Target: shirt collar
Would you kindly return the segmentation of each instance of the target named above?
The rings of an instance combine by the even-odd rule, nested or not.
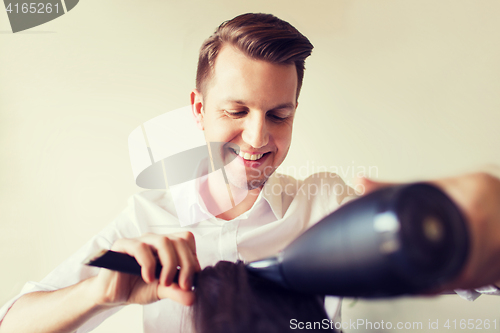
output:
[[[280,179],[280,174],[274,172],[268,179],[264,185],[262,189],[258,199],[262,196],[268,203],[274,214],[277,219],[283,219],[282,204],[282,194],[283,188]]]
[[[176,208],[191,212],[190,213],[191,217],[189,220],[181,219],[179,221],[181,227],[189,226],[213,216],[209,213],[198,191],[202,183],[203,182],[207,181],[208,165],[208,160],[204,159],[200,164],[196,173],[196,180],[185,187],[183,191],[187,191],[191,200],[183,200],[176,202]],[[255,208],[263,204],[267,203],[277,220],[283,218],[282,209],[282,188],[279,174],[273,172],[264,185],[255,202],[251,208],[236,218],[234,219],[249,217],[255,209]],[[183,197],[187,199],[187,197],[183,195]],[[205,218],[201,218],[201,216],[205,216]]]

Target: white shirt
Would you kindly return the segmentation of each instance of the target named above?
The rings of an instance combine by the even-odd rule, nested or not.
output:
[[[204,220],[195,216],[196,223],[180,223],[169,190],[151,190],[134,195],[129,199],[128,206],[113,222],[91,240],[82,248],[59,266],[40,282],[27,282],[20,294],[3,306],[0,310],[0,322],[15,301],[24,294],[36,291],[50,291],[66,287],[97,274],[100,269],[83,265],[85,258],[101,249],[109,249],[117,239],[138,237],[146,233],[169,234],[188,230],[194,234],[199,262],[202,268],[212,265],[221,260],[235,261],[242,260],[247,262],[271,256],[283,249],[294,239],[322,218],[337,208],[342,203],[354,198],[354,191],[343,182],[336,174],[326,172],[313,175],[304,180],[297,180],[292,177],[274,173],[267,181],[251,209],[234,219],[229,221],[211,217]],[[143,307],[144,333],[169,332],[184,332],[191,331],[190,308],[167,299]],[[89,332],[120,308],[116,308],[93,317],[77,330],[78,333]],[[330,315],[335,318],[340,312],[340,298],[332,297],[327,300],[327,308]],[[194,214],[207,214],[203,204],[195,200],[196,209],[190,208]],[[188,203],[191,207],[193,202]]]

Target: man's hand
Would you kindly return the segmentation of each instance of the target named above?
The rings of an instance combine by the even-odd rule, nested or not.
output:
[[[44,291],[29,293],[21,297],[14,303],[1,323],[0,332],[13,332],[17,333],[26,332],[74,332],[90,318],[112,307],[134,303],[143,304],[151,303],[164,298],[169,298],[185,305],[191,305],[194,300],[194,294],[191,290],[193,274],[201,269],[196,256],[195,237],[189,232],[164,236],[152,234],[148,234],[135,239],[123,239],[116,241],[112,248],[114,251],[126,253],[136,258],[142,269],[142,278],[138,276],[102,269],[97,276],[82,281],[74,285],[53,291]],[[155,280],[155,270],[157,258],[163,266],[159,280]],[[172,282],[177,271],[177,266],[181,267],[179,278],[179,285]]]
[[[464,268],[460,275],[448,285],[444,286],[442,290],[461,289],[471,289],[493,284],[500,282],[500,180],[485,173],[474,173],[455,177],[441,179],[428,182],[442,189],[457,205],[461,210],[468,223],[468,230],[470,237],[470,252]],[[365,194],[384,187],[397,184],[376,182],[362,177],[358,182],[366,189]]]
[[[135,257],[141,268],[142,278],[138,276],[102,269],[92,282],[92,288],[97,298],[97,304],[109,307],[130,304],[149,304],[164,298],[169,298],[185,305],[191,305],[194,300],[194,294],[191,289],[194,273],[201,270],[196,254],[195,238],[191,232],[167,235],[146,234],[138,238],[132,239],[121,239],[116,241],[111,248],[113,251],[122,252]],[[155,280],[155,268],[158,259],[163,267],[159,280]],[[178,267],[180,265],[179,284],[172,283]]]

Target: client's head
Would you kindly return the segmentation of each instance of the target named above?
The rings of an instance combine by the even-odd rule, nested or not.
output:
[[[291,327],[291,322],[308,322],[329,323],[323,304],[323,298],[312,295],[305,295],[281,288],[273,283],[248,273],[242,262],[236,263],[221,261],[212,267],[208,267],[198,274],[193,307],[193,316],[196,333],[233,333],[260,332],[273,333],[294,331]],[[320,332],[328,332],[328,330],[317,327]]]

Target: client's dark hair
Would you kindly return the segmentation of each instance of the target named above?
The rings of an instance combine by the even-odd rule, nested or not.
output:
[[[234,263],[220,260],[215,266],[206,268],[198,274],[195,291],[195,301],[192,308],[193,312],[194,325],[197,333],[232,333],[261,332],[272,333],[297,331],[292,329],[291,320],[296,319],[295,323],[304,322],[318,322],[317,331],[326,332],[330,331],[321,327],[320,323],[330,324],[323,305],[323,297],[303,294],[284,289],[273,283],[248,273],[243,262]],[[308,332],[316,332],[309,328]]]

